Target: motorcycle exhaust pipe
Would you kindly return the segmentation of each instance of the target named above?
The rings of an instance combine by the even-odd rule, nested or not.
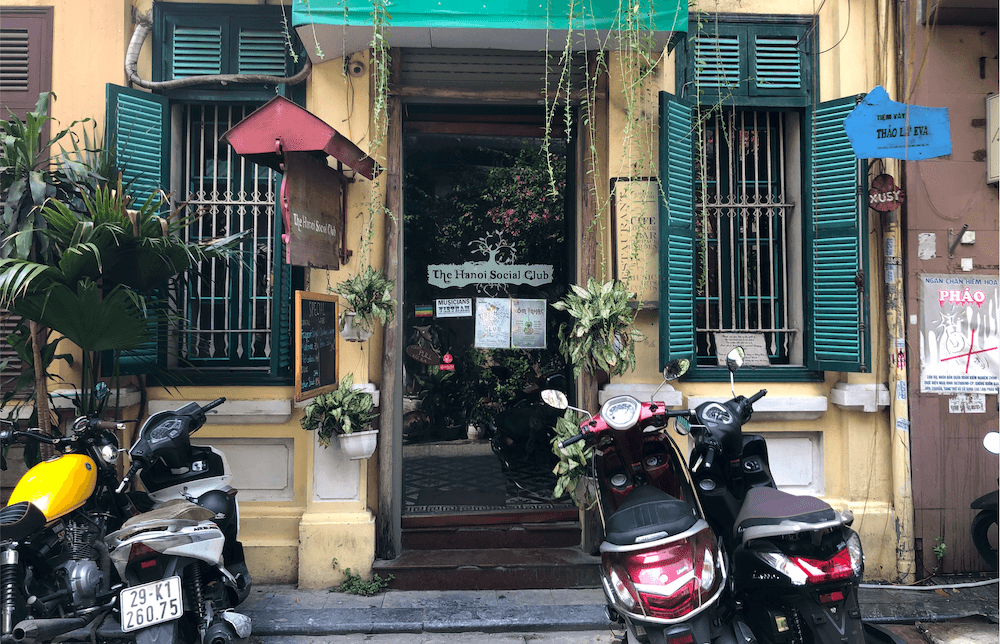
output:
[[[23,620],[16,625],[11,633],[12,641],[18,644],[33,644],[49,640],[55,637],[86,626],[88,622],[83,618],[54,618],[56,619]]]

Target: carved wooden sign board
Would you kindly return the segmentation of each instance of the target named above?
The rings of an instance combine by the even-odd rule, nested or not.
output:
[[[285,175],[282,187],[282,205],[284,229],[283,239],[287,247],[286,262],[298,266],[332,269],[339,269],[340,261],[339,248],[343,233],[343,200],[344,176],[310,153],[300,152],[285,153]]]

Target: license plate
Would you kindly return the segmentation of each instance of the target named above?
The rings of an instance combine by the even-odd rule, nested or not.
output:
[[[163,580],[126,588],[120,592],[121,631],[128,632],[144,628],[149,626],[179,618],[183,613],[183,604],[180,577],[175,576]]]

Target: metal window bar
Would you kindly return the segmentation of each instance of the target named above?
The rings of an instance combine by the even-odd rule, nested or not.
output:
[[[787,360],[795,329],[788,326],[789,300],[787,230],[794,205],[789,202],[786,186],[785,128],[781,113],[769,111],[740,111],[725,109],[705,116],[700,155],[697,205],[699,219],[696,229],[698,249],[698,272],[696,308],[699,355],[706,358],[715,357],[715,332],[763,333],[771,360],[780,363]]]
[[[270,364],[273,291],[271,268],[274,257],[274,238],[276,173],[235,154],[230,146],[220,142],[221,135],[244,118],[255,106],[209,104],[185,106],[184,186],[187,215],[200,215],[186,230],[187,239],[192,242],[252,230],[240,248],[239,257],[229,262],[217,260],[204,263],[197,273],[180,285],[177,300],[182,304],[181,315],[188,324],[175,329],[181,338],[179,349],[182,360],[199,368],[252,369],[268,368]]]

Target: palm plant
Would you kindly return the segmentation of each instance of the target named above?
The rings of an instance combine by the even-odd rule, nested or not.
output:
[[[150,339],[151,331],[149,320],[155,292],[171,279],[207,260],[232,258],[234,245],[244,234],[197,243],[185,241],[178,233],[192,222],[190,217],[160,217],[166,197],[157,191],[140,203],[133,201],[119,177],[114,185],[103,185],[85,162],[67,166],[57,177],[89,178],[91,182],[73,192],[79,210],[70,199],[59,199],[59,193],[45,198],[41,205],[16,202],[31,212],[17,220],[10,218],[14,228],[9,227],[5,203],[5,245],[14,245],[17,252],[0,253],[0,308],[6,308],[38,325],[57,332],[81,348],[83,355],[81,391],[89,391],[99,375],[95,353],[106,350],[118,351],[137,348]],[[33,341],[36,370],[36,402],[48,399],[41,343]],[[33,194],[48,194],[45,179],[55,175],[29,170],[27,180]],[[38,115],[29,115],[29,124],[13,125],[14,117],[3,131],[30,137],[38,124]],[[15,145],[4,136],[4,172],[8,172],[8,149],[30,150],[31,146],[25,142]],[[30,240],[25,254],[19,250],[22,238]],[[106,159],[102,153],[91,159]]]
[[[95,184],[101,179],[95,164],[54,164],[51,154],[56,144],[69,136],[77,153],[81,152],[72,129],[77,125],[91,120],[75,121],[48,140],[43,140],[42,136],[52,118],[48,116],[49,101],[56,96],[50,93],[41,93],[34,109],[22,121],[11,112],[9,120],[0,121],[0,191],[3,203],[0,218],[0,258],[13,257],[47,262],[51,253],[47,240],[41,233],[46,225],[40,211],[47,199],[56,198],[75,205],[79,203],[80,192],[83,186]],[[47,343],[48,333],[36,321],[20,326],[22,342],[15,349],[31,375],[18,380],[18,384],[35,383],[35,424],[47,431],[50,426],[50,416],[47,404],[46,384],[49,377],[47,369],[54,358],[55,343]],[[4,405],[13,397],[12,392],[4,397]],[[12,346],[19,343],[16,339],[11,342]]]

